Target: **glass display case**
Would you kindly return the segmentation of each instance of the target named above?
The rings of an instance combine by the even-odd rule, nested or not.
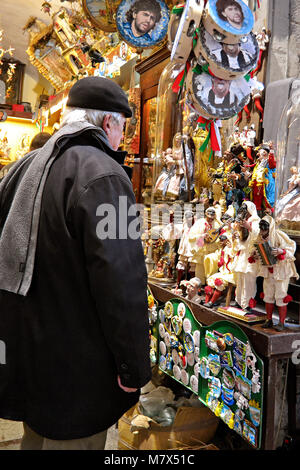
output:
[[[292,96],[287,103],[283,111],[279,125],[277,143],[277,167],[276,190],[276,195],[275,218],[278,225],[290,235],[300,237],[300,89]]]
[[[184,105],[184,99],[172,90],[175,81],[184,67],[181,63],[175,62],[169,62],[163,71],[160,78],[158,89],[156,117],[156,126],[155,149],[153,176],[154,183],[152,196],[153,202],[173,202],[179,200],[186,202],[191,200],[189,193],[191,192],[193,173],[193,155],[192,148],[189,141],[189,128],[190,126],[188,113]]]

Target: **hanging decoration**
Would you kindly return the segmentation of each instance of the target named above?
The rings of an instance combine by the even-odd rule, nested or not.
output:
[[[169,10],[167,5],[164,0],[122,0],[116,12],[116,23],[118,32],[122,39],[132,47],[139,49],[152,48],[161,43],[165,38],[168,32],[169,16]],[[144,13],[151,14],[144,20]]]

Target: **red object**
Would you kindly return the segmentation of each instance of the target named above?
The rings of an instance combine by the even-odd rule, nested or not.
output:
[[[212,302],[213,305],[219,298],[222,294],[222,292],[216,289],[215,290],[212,297],[210,301]]]
[[[252,155],[252,147],[250,147],[248,146],[246,150],[247,156],[249,160],[253,162],[254,161]]]
[[[260,294],[260,298],[263,299],[264,299],[264,294],[262,291]]]
[[[252,79],[253,78],[255,74],[256,75],[261,68],[262,64],[262,57],[263,51],[261,48],[259,52],[259,57],[258,61],[257,66],[254,70],[252,70],[250,74]]]
[[[244,109],[247,115],[247,120],[249,121],[251,119],[251,115],[248,105],[245,105],[243,109]]]
[[[12,106],[12,111],[23,112],[24,112],[24,105],[14,104]]]
[[[220,148],[215,128],[215,124],[214,120],[209,120],[201,116],[200,116],[197,121],[197,122],[201,124],[205,124],[206,129],[207,131],[210,123],[210,133],[211,147],[213,151],[220,151]]]
[[[48,99],[49,102],[57,97],[55,96],[57,95],[50,95]]]
[[[267,315],[267,319],[270,320],[272,319],[272,315],[274,310],[274,304],[270,303],[265,303],[265,307]]]
[[[254,257],[252,256],[251,256],[248,258],[248,262],[251,264],[255,263],[256,261]]]
[[[206,295],[205,296],[205,303],[208,303],[209,302],[211,297],[213,293],[213,289],[209,286],[205,286],[204,291]]]
[[[288,303],[292,301],[293,301],[293,300],[292,296],[288,295],[283,299],[283,302],[287,304]]]
[[[282,307],[278,307],[278,310],[280,321],[283,325],[284,322],[287,314],[287,306],[280,306]]]
[[[249,302],[249,307],[251,308],[255,308],[256,306],[256,300],[252,298],[251,298]]]
[[[216,277],[214,284],[215,282],[215,286],[218,287],[219,287],[223,284],[221,279],[217,278]]]
[[[280,260],[284,260],[285,259],[286,251],[287,250],[283,250],[283,253],[277,256],[277,259]]]
[[[238,125],[242,120],[242,118],[243,110],[238,113],[238,117],[236,121],[235,120],[235,125]]]
[[[261,114],[261,117],[260,122],[263,122],[264,114],[264,110],[261,103],[261,98],[259,97],[255,97],[254,99],[255,105],[258,110]]]

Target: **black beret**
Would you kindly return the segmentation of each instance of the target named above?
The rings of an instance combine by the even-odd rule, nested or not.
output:
[[[81,108],[123,113],[127,117],[132,117],[132,112],[129,106],[127,96],[121,87],[112,80],[104,77],[91,76],[89,77],[85,77],[77,81],[72,87],[69,92],[67,103],[67,106]]]

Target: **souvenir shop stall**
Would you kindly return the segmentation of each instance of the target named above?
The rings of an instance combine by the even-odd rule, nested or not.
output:
[[[58,128],[69,90],[78,79],[88,75],[105,76],[117,81],[127,93],[133,112],[124,132],[123,149],[128,152],[127,164],[132,167],[132,182],[137,202],[143,204],[142,239],[148,276],[149,327],[151,340],[150,360],[161,374],[182,387],[250,449],[273,449],[277,446],[283,410],[287,405],[288,433],[296,433],[296,367],[291,358],[300,339],[300,254],[297,248],[300,243],[300,181],[299,120],[300,94],[296,94],[286,103],[278,129],[278,138],[272,141],[264,139],[265,77],[272,31],[267,30],[265,2],[256,0],[110,0],[70,0],[55,10],[51,0],[41,3],[41,9],[49,15],[49,24],[31,16],[23,28],[29,38],[27,54],[31,63],[52,86],[52,94],[42,95],[29,117],[32,127],[52,133]],[[6,97],[1,97],[0,131],[8,115],[26,111],[20,94],[9,101],[11,77],[16,68],[9,60],[6,69]],[[1,164],[21,158],[29,146],[24,131],[22,147],[12,158],[7,157],[8,139],[1,138]],[[282,361],[286,364],[279,388],[277,382]]]
[[[260,32],[254,32],[256,2],[210,0],[206,1],[191,0],[175,5],[171,12],[168,33],[170,59],[161,74],[157,88],[155,145],[150,222],[148,216],[144,239],[150,293],[158,302],[156,332],[152,337],[152,355],[157,361],[159,369],[197,395],[200,401],[253,448],[276,449],[280,422],[277,417],[278,401],[275,388],[279,364],[286,359],[285,377],[281,404],[288,398],[288,429],[294,432],[296,427],[296,405],[295,364],[291,363],[295,342],[299,337],[299,266],[297,248],[298,226],[297,222],[299,166],[299,99],[296,95],[286,104],[278,130],[278,141],[264,141],[262,125],[264,114],[264,71],[271,32],[262,27]]]

